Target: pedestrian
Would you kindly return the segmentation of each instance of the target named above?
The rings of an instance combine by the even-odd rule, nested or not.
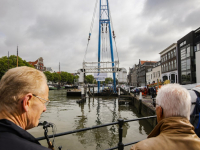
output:
[[[160,89],[158,90],[158,94],[156,98],[156,107],[157,121],[158,123],[149,135],[147,139],[140,142],[136,144],[131,147],[131,150],[178,150],[176,149],[185,150],[200,150],[200,141],[199,137],[195,134],[194,128],[190,121],[191,96],[187,90],[181,86],[177,84],[167,84]]]
[[[49,89],[47,85],[47,81],[45,75],[41,71],[28,67],[22,66],[24,67],[19,67],[8,70],[5,74],[1,79],[0,84],[0,149],[5,150],[48,150],[48,148],[41,146],[39,142],[30,134],[26,130],[33,128],[38,126],[39,120],[42,113],[46,111],[46,107],[49,102],[48,95]]]

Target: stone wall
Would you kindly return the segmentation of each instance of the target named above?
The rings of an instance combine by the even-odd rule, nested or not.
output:
[[[152,116],[156,115],[155,107],[152,107],[154,106],[150,103],[143,101],[139,100],[137,97],[133,97],[132,100],[132,105],[137,109],[138,113],[142,115],[143,117]],[[152,118],[154,119],[147,119],[147,120],[150,124],[153,128],[155,126],[157,122],[156,123],[156,118]],[[132,93],[131,95],[133,96]]]

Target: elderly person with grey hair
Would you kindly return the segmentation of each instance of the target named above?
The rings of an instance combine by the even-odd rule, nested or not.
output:
[[[175,150],[179,149],[184,150],[200,150],[200,140],[196,134],[195,134],[193,125],[189,122],[190,117],[191,97],[189,93],[186,89],[181,86],[177,84],[169,84],[162,87],[158,91],[158,93],[156,99],[156,107],[157,121],[158,123],[152,131],[148,136],[148,139],[142,141],[136,144],[131,147],[131,150]]]
[[[48,97],[48,93],[49,91],[45,75],[41,71],[28,67],[19,67],[8,70],[2,78],[0,82],[0,149],[5,150],[48,150],[48,148],[41,146],[39,142],[30,134],[26,130],[30,129],[34,127],[38,126],[39,120],[42,113],[46,111],[46,106],[49,102]]]

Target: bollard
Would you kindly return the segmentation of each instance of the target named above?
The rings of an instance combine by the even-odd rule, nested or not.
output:
[[[142,104],[142,92],[140,92],[139,101],[139,114],[141,114]]]
[[[120,98],[120,88],[118,88],[118,101]]]
[[[83,87],[82,89],[81,87],[81,98],[83,101],[84,97],[84,92],[85,92]]]
[[[93,87],[93,97],[94,95],[94,85]]]
[[[124,150],[124,144],[122,142],[123,128],[124,120],[122,119],[118,119],[119,129],[119,137],[118,150]]]
[[[139,100],[142,100],[142,92],[140,92]]]

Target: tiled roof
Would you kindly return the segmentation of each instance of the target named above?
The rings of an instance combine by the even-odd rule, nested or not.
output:
[[[34,61],[36,62],[27,62],[30,64],[34,66],[36,63],[37,65],[38,60]]]
[[[146,62],[150,62],[155,63],[158,61],[139,61],[141,62],[141,66],[142,65]]]

